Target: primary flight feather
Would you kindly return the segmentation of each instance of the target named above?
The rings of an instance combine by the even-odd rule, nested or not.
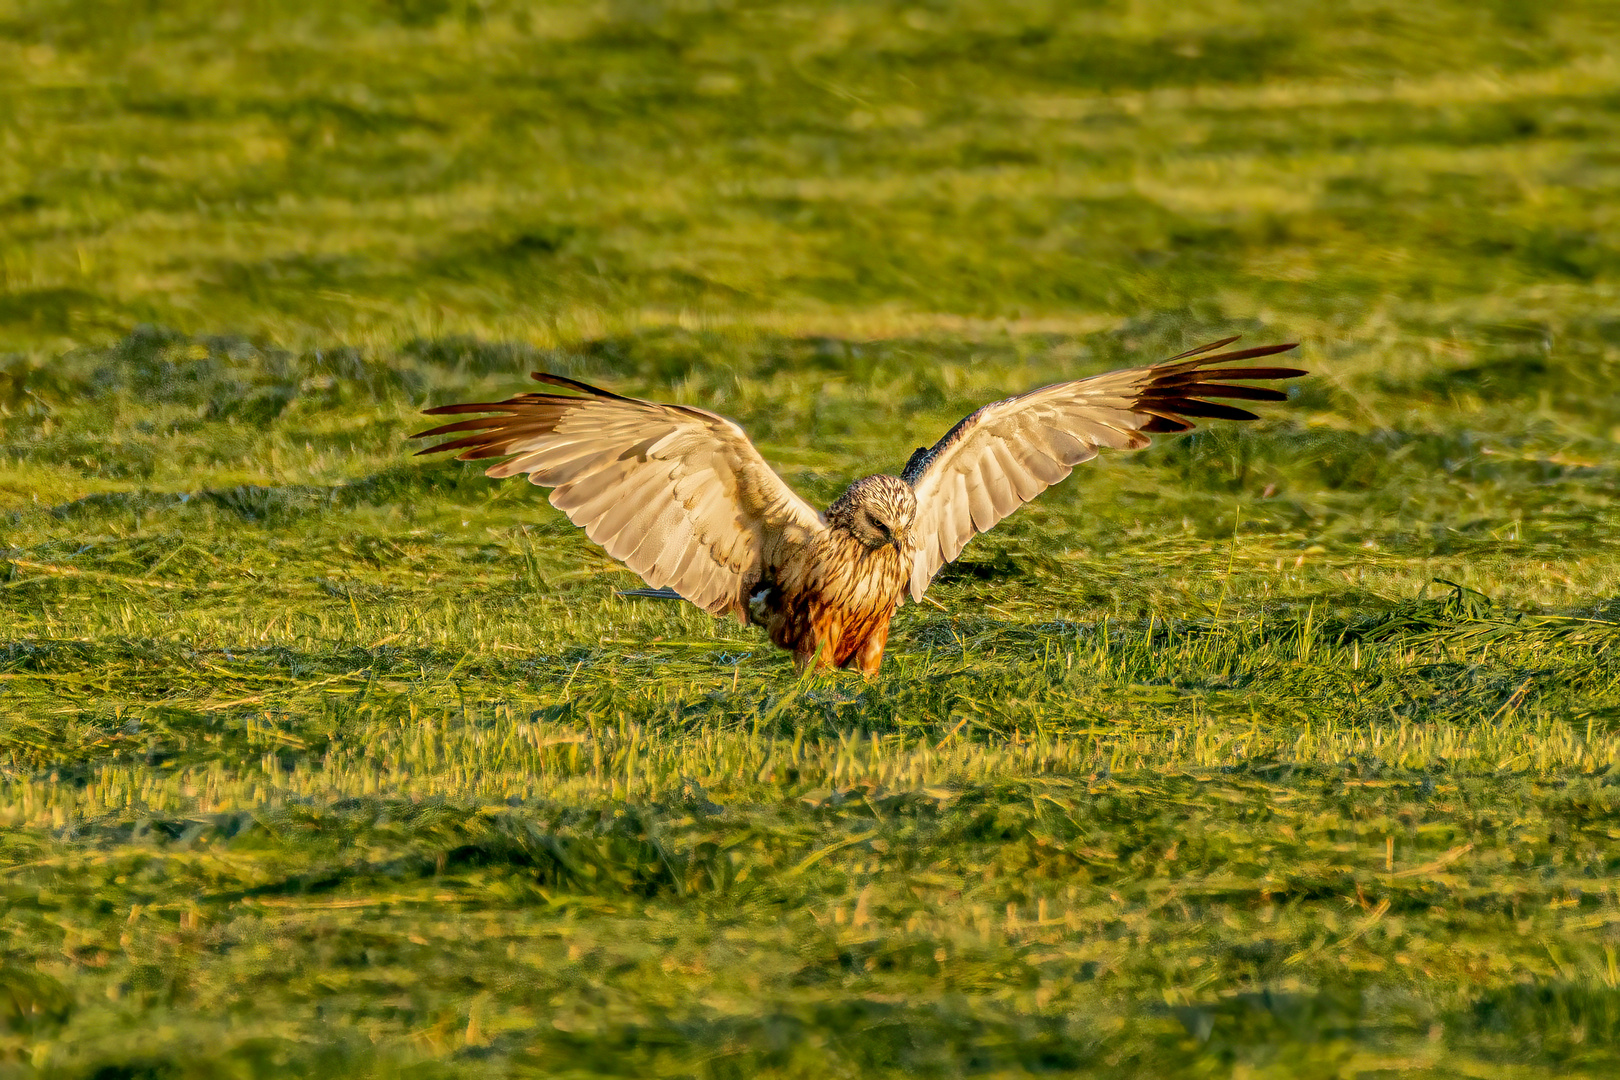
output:
[[[535,372],[534,380],[575,393],[527,393],[500,402],[455,404],[426,410],[426,414],[494,413],[435,427],[412,437],[459,436],[419,452],[459,451],[460,460],[505,458],[485,473],[495,479],[527,474],[533,484],[553,488],[549,500],[590,538],[656,588],[665,588],[715,615],[727,613],[765,628],[774,643],[793,652],[798,666],[857,666],[872,676],[880,666],[891,617],[906,596],[919,600],[940,568],[955,558],[973,536],[986,531],[1104,448],[1130,450],[1148,446],[1150,433],[1189,431],[1188,418],[1256,419],[1255,414],[1217,400],[1285,401],[1284,391],[1230,382],[1285,379],[1307,374],[1295,368],[1219,367],[1292,350],[1294,343],[1218,353],[1237,339],[1229,337],[1155,364],[1047,386],[984,406],[957,424],[934,447],[917,449],[901,474],[862,477],[821,513],[787,487],[734,422],[702,409],[624,397],[562,376]]]

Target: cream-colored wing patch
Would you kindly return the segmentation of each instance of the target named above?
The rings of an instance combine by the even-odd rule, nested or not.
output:
[[[1233,341],[1230,337],[1151,366],[1115,371],[1085,379],[1053,385],[986,405],[959,423],[931,449],[914,456],[903,477],[914,486],[919,510],[914,529],[917,552],[910,581],[911,598],[920,599],[940,567],[956,558],[974,535],[982,534],[1104,448],[1134,450],[1150,444],[1149,433],[1190,430],[1186,417],[1256,419],[1253,413],[1205,399],[1286,400],[1286,393],[1270,388],[1222,384],[1223,379],[1281,379],[1307,374],[1295,368],[1209,368],[1209,364],[1230,363],[1295,349],[1294,343],[1205,356]]]
[[[544,393],[525,394],[501,402],[459,404],[427,410],[430,415],[473,412],[502,413],[439,426],[414,437],[473,432],[421,452],[460,450],[460,459],[508,458],[486,470],[492,479],[527,474],[534,484],[553,488],[549,500],[594,541],[656,588],[668,586],[712,614],[730,612],[746,619],[747,596],[767,567],[825,527],[818,513],[793,492],[765,462],[736,423],[704,410],[622,397],[558,376],[536,373],[538,381],[579,391],[579,396]]]

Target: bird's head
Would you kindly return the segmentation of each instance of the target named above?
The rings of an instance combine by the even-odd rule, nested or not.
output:
[[[891,545],[899,549],[908,541],[917,513],[917,502],[911,485],[897,476],[875,475],[856,480],[828,509],[826,515],[829,525],[847,531],[869,548],[876,549]]]

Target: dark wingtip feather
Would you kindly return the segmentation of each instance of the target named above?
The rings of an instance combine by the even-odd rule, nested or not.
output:
[[[1199,361],[1198,367],[1223,362],[1232,362],[1274,355],[1298,348],[1298,342],[1253,347],[1205,357]]]
[[[1201,345],[1169,358],[1163,362],[1167,363],[1181,360],[1196,356],[1221,348],[1238,340],[1241,335],[1234,335],[1216,341]]]
[[[481,434],[417,451],[417,456],[486,443],[499,438],[501,429],[519,425],[530,427],[549,418],[554,421],[560,410],[575,407],[587,399],[572,395],[531,393],[518,395],[498,402],[468,402],[445,405],[423,410],[424,415],[435,416],[474,413],[491,414],[441,425],[412,434],[408,438],[416,439],[433,437],[466,431],[475,431]],[[557,385],[581,388],[598,396],[611,398],[616,396],[559,376],[535,373],[535,379]],[[480,457],[493,456],[493,452],[476,455]],[[471,460],[470,456],[462,454],[462,460]]]
[[[506,416],[483,416],[478,418],[441,425],[409,435],[410,439],[428,438],[465,431],[475,431],[480,433],[469,438],[459,439],[426,448],[417,452],[416,456],[438,452],[484,441],[492,431],[499,428],[507,418]],[[495,407],[487,404],[473,404],[466,406],[448,406],[433,410],[424,410],[429,414],[443,414],[448,412],[489,411]]]
[[[418,455],[423,454],[462,449],[469,447],[482,447],[490,444],[492,440],[499,441],[500,435],[481,432],[474,435],[448,441],[419,451]]]
[[[442,425],[407,436],[409,438],[422,438],[461,431],[480,430],[498,427],[503,421],[503,417],[486,416],[469,420],[456,422]]]
[[[1293,368],[1257,367],[1251,368],[1206,368],[1174,374],[1155,381],[1159,386],[1198,385],[1212,381],[1231,379],[1256,380],[1269,380],[1293,378],[1309,375],[1309,370]]]
[[[637,400],[622,396],[589,384],[551,373],[543,372],[531,372],[530,378],[543,384],[559,386],[575,390],[588,396],[623,401],[632,401]]]
[[[1227,385],[1212,383],[1197,383],[1190,386],[1174,388],[1173,392],[1177,397],[1222,398],[1258,401],[1287,401],[1288,393],[1284,390],[1268,387],[1257,387],[1238,385]]]
[[[513,412],[513,406],[526,404],[526,397],[519,397],[493,403],[486,402],[460,403],[440,406],[422,410],[423,415],[448,415],[473,412]]]
[[[1243,421],[1258,419],[1258,415],[1247,410],[1218,403],[1186,398],[1162,402],[1149,402],[1155,406],[1182,416]]]
[[[1144,432],[1156,434],[1185,432],[1193,429],[1193,425],[1170,416],[1154,413],[1147,422],[1139,429]]]

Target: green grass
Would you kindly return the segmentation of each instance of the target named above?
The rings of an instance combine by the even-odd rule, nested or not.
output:
[[[1620,21],[1611,4],[1170,3],[745,6],[635,2],[538,8],[492,0],[107,6],[0,0],[0,868],[0,1076],[122,1078],[338,1076],[907,1077],[1610,1077],[1620,1070],[1620,521]],[[896,625],[882,677],[795,676],[753,630],[612,592],[633,583],[527,486],[410,453],[422,406],[517,390],[540,367],[732,415],[812,500],[905,458],[986,399],[1240,332],[1252,343],[1298,337],[1311,376],[1265,418],[1099,459],[973,546]]]

